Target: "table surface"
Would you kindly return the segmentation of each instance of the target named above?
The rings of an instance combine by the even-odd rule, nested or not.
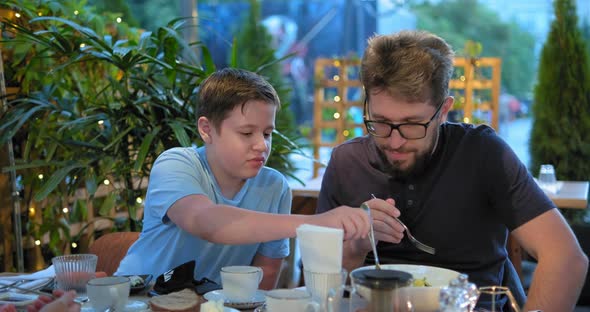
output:
[[[547,193],[548,197],[553,201],[558,208],[563,208],[586,209],[588,206],[588,194],[590,182],[586,181],[557,181],[562,185],[560,190],[555,194]],[[321,188],[322,176],[319,176],[310,180],[306,181],[304,186],[297,182],[293,182],[291,185],[293,197],[318,197]]]

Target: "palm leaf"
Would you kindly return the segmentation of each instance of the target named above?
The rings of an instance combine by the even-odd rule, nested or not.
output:
[[[43,184],[40,190],[35,194],[34,198],[36,201],[40,201],[46,198],[58,185],[60,183],[75,169],[85,167],[85,165],[77,163],[75,163],[60,169],[53,173],[53,175],[49,178],[47,182]]]
[[[155,137],[159,132],[161,128],[159,127],[155,127],[151,132],[146,135],[139,149],[134,167],[135,172],[136,171],[140,171],[144,163],[146,157],[148,153],[150,147]]]
[[[180,144],[182,146],[186,147],[190,146],[192,142],[191,141],[184,127],[180,122],[176,121],[171,121],[173,122],[168,123],[169,126],[173,131],[176,137],[176,139]]]

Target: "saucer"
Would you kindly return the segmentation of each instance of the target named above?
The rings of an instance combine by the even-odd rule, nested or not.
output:
[[[125,306],[124,311],[125,312],[138,312],[149,311],[148,304],[145,302],[139,301],[137,300],[133,300],[130,298]],[[93,309],[91,303],[87,303],[82,306],[81,311],[82,312],[95,312],[95,311],[94,307]]]
[[[226,298],[222,289],[219,290],[214,290],[207,293],[203,296],[205,300],[212,301],[216,301],[223,300],[225,306],[238,309],[253,309],[264,304],[265,300],[265,293],[261,290],[257,290],[254,296],[251,300],[247,301],[232,301]]]

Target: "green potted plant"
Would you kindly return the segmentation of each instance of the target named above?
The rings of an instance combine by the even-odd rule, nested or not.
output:
[[[590,131],[590,70],[585,43],[578,25],[575,4],[572,0],[556,0],[554,4],[555,18],[552,23],[550,32],[541,53],[537,83],[534,90],[534,104],[532,108],[533,123],[530,140],[530,148],[531,158],[530,171],[537,175],[541,164],[554,164],[558,180],[587,181],[590,176],[590,144],[587,138]]]
[[[140,207],[151,165],[163,150],[176,146],[189,146],[202,144],[196,133],[194,110],[199,85],[215,68],[207,47],[197,42],[188,42],[179,34],[185,20],[176,19],[152,32],[129,29],[117,24],[95,30],[90,27],[97,16],[90,10],[61,7],[59,13],[48,7],[23,7],[14,2],[13,6],[28,18],[15,22],[5,21],[5,26],[17,35],[15,39],[4,42],[19,52],[11,66],[23,69],[16,73],[24,87],[19,98],[9,102],[8,111],[0,116],[0,144],[17,139],[23,148],[15,169],[25,177],[23,184],[31,193],[28,200],[42,204],[42,222],[32,225],[31,230],[38,237],[45,233],[50,233],[50,245],[55,254],[64,252],[68,247],[63,244],[69,237],[70,224],[75,221],[88,222],[94,214],[112,219],[114,210],[120,210],[130,217],[125,219],[122,227],[129,230],[139,230],[141,226],[137,212]],[[288,175],[294,169],[287,156],[298,149],[290,124],[284,124],[279,117],[269,164]],[[229,66],[238,66],[234,57]],[[122,37],[119,27],[124,28],[126,32]],[[231,55],[238,55],[235,45]],[[194,47],[199,49],[200,57],[195,53]],[[40,9],[43,13],[41,17],[36,16]],[[71,19],[57,16],[76,16]],[[64,213],[64,207],[69,207],[68,213]],[[91,229],[82,233],[92,234]]]
[[[537,83],[534,90],[534,104],[532,108],[533,122],[529,145],[531,157],[530,171],[537,176],[541,164],[554,164],[558,180],[576,180],[587,181],[590,176],[590,144],[587,138],[590,131],[590,67],[585,43],[578,25],[575,2],[570,0],[554,0],[554,17],[548,37],[542,49],[539,64]],[[585,220],[586,210],[562,209],[562,213],[569,222],[584,252],[590,253],[590,224]],[[586,276],[586,285],[581,291],[578,304],[590,305],[589,276]]]

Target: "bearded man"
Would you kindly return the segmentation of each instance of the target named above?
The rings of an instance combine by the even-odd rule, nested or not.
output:
[[[553,203],[537,185],[533,178],[511,149],[490,127],[445,122],[454,100],[449,94],[449,83],[453,70],[453,50],[444,40],[432,34],[419,31],[405,31],[390,35],[380,35],[370,38],[362,59],[361,78],[366,93],[364,122],[369,135],[347,141],[334,149],[324,175],[318,203],[318,213],[343,205],[358,207],[364,202],[371,207],[379,257],[382,263],[405,263],[438,266],[465,273],[478,286],[505,285],[519,298],[525,310],[572,311],[586,276],[588,261],[571,230]],[[506,245],[510,233],[525,250],[538,261],[527,299],[519,279],[509,258]],[[349,271],[364,264],[374,264],[368,238],[345,241],[343,264]],[[405,236],[401,226],[391,214],[400,218],[420,241],[436,249],[436,254],[430,254],[417,249]]]

